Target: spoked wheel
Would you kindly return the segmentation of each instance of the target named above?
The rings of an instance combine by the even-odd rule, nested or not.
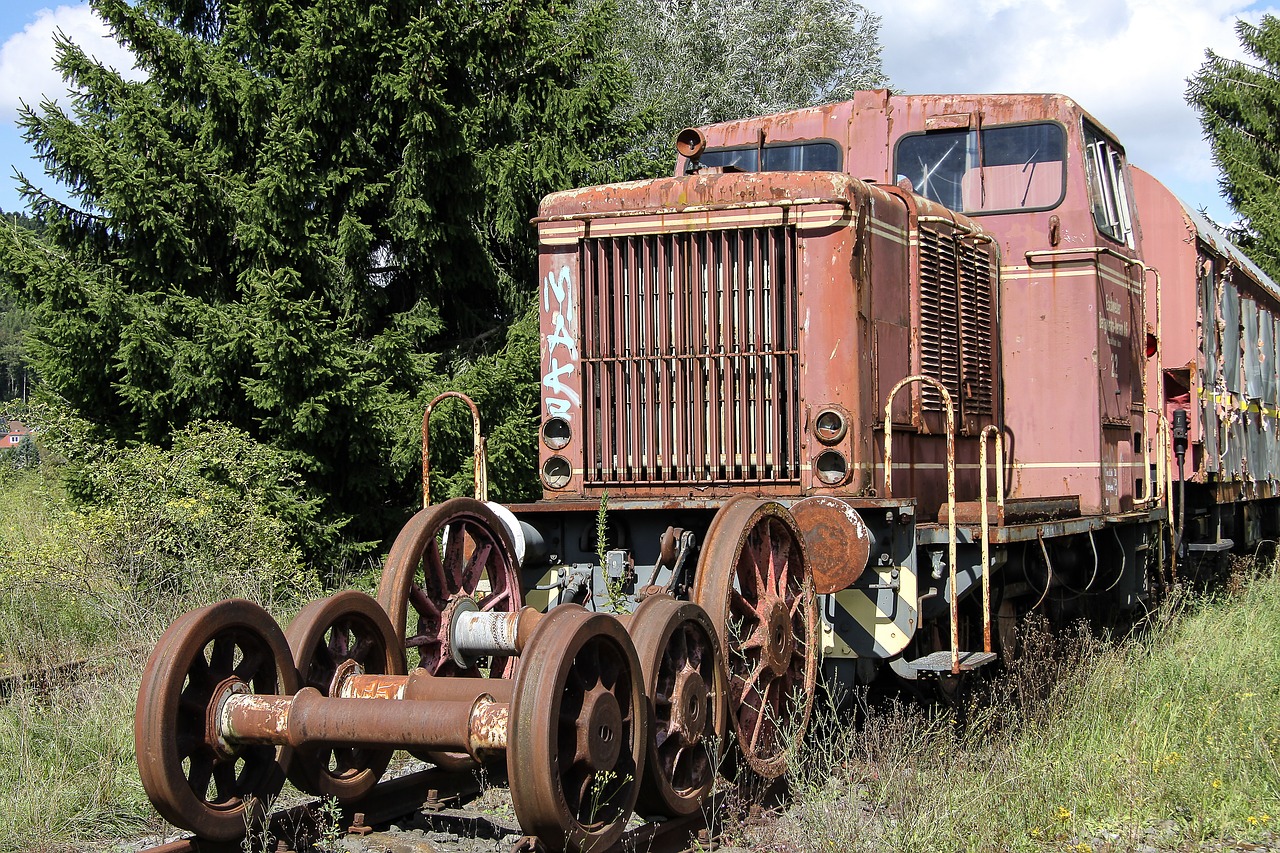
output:
[[[384,610],[374,599],[358,591],[346,591],[311,603],[304,607],[289,625],[286,634],[302,686],[315,688],[325,696],[334,696],[343,678],[352,674],[403,675],[406,671],[401,643]],[[365,795],[378,781],[395,751],[316,746],[284,751],[289,778],[299,789],[320,796],[330,796],[344,802],[353,801]]]
[[[711,615],[728,670],[730,713],[740,749],[750,768],[766,779],[776,778],[785,771],[788,742],[803,735],[810,715],[815,691],[818,647],[817,601],[799,529],[787,509],[778,503],[743,496],[726,503],[711,522],[699,560],[692,598]]]
[[[484,503],[462,496],[419,511],[399,533],[387,557],[377,597],[406,649],[409,667],[421,667],[436,676],[511,677],[515,659],[495,656],[485,671],[477,667],[463,669],[453,660],[449,642],[450,623],[458,600],[479,595],[479,610],[514,611],[522,608],[522,596],[514,550],[500,520]],[[464,755],[412,751],[417,756],[452,770],[474,765],[473,759]]]
[[[298,690],[297,677],[284,635],[270,615],[257,605],[241,600],[229,600],[184,614],[169,627],[154,649],[142,677],[135,718],[135,744],[141,782],[156,810],[173,824],[211,841],[235,841],[263,817],[265,807],[282,789],[286,775],[274,746],[260,745],[232,746],[217,738],[215,719],[225,698],[234,693],[291,695]]]
[[[479,610],[515,611],[521,609],[522,601],[518,570],[509,536],[495,514],[481,502],[468,498],[456,498],[419,511],[399,533],[389,553],[376,596],[407,649],[409,667],[420,666],[436,676],[479,675],[476,669],[462,669],[453,661],[448,643],[452,606],[459,598],[479,596]],[[511,658],[495,658],[488,671],[494,676],[509,676]]]
[[[659,595],[647,597],[626,620],[628,632],[635,642],[651,712],[649,746],[638,804],[640,813],[673,816],[687,815],[697,811],[715,783],[727,726],[727,695],[726,678],[714,625],[704,609],[696,604]]]
[[[636,803],[648,736],[646,700],[634,646],[618,619],[565,604],[550,611],[540,622],[524,651],[515,679],[507,758],[513,806],[524,833],[538,837],[550,850],[608,850],[621,835]]]

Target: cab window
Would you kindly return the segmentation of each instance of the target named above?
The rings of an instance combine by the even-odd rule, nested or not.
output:
[[[1123,169],[1123,154],[1114,143],[1102,135],[1100,131],[1086,123],[1084,127],[1085,151],[1085,161],[1088,175],[1092,212],[1098,232],[1132,249],[1132,222]]]
[[[969,128],[949,129],[908,135],[898,141],[895,158],[895,171],[899,180],[910,180],[914,191],[953,210],[973,214],[1053,208],[1061,202],[1065,191],[1065,132],[1060,124],[1046,122],[985,128],[980,131]]]
[[[764,148],[764,171],[840,171],[840,151],[834,143],[823,141],[769,145]],[[728,167],[742,171],[761,171],[757,164],[759,152],[757,147],[728,149],[714,149],[704,152],[700,159],[700,164],[705,167]]]

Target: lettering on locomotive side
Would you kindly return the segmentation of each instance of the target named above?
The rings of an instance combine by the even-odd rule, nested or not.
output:
[[[1125,346],[1128,342],[1130,327],[1128,321],[1123,319],[1111,319],[1104,314],[1100,314],[1098,323],[1099,329],[1106,333],[1108,346],[1119,347]]]
[[[560,416],[571,422],[573,409],[580,405],[580,395],[563,380],[576,374],[580,351],[577,346],[578,319],[574,297],[571,270],[564,264],[557,273],[548,273],[543,285],[542,304],[543,313],[551,313],[552,330],[546,335],[547,365],[541,383],[547,391],[543,398],[548,416]]]

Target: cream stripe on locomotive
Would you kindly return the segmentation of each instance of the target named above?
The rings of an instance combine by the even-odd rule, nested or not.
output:
[[[584,238],[671,233],[687,233],[692,231],[794,225],[801,230],[829,228],[850,223],[854,214],[846,205],[823,199],[799,199],[782,205],[775,202],[766,207],[733,212],[716,209],[692,209],[681,211],[645,211],[643,219],[623,217],[616,220],[606,218],[538,223],[539,239],[543,245],[571,245]]]
[[[891,578],[890,571],[896,568],[899,572],[900,590],[851,588],[829,595],[820,596],[822,653],[826,656],[845,657],[887,658],[901,653],[912,638],[917,622],[918,585],[916,575],[906,567],[882,566],[868,566],[860,582],[873,581],[888,584]]]
[[[1141,460],[1121,462],[1117,461],[1083,460],[1078,462],[1018,462],[1006,463],[1006,468],[1023,469],[1092,469],[1102,465],[1110,467],[1143,469],[1146,464]],[[903,469],[935,471],[947,470],[946,463],[901,463],[895,462],[893,466],[895,471]],[[981,466],[974,463],[957,463],[955,467],[959,470],[981,470]],[[875,471],[883,471],[884,467],[882,461],[874,464]],[[994,462],[988,462],[988,469],[994,468]]]
[[[1100,274],[1104,280],[1124,288],[1137,295],[1141,295],[1142,291],[1140,284],[1120,275],[1105,265],[1093,265],[1089,268],[1065,270],[1061,269],[1048,270],[1036,269],[1026,266],[1011,266],[1001,266],[1001,279],[1010,278],[1040,280],[1070,278],[1093,278]]]

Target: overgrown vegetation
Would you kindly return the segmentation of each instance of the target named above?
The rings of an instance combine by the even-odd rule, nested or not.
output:
[[[1030,627],[1026,652],[958,726],[951,716],[900,703],[862,707],[860,726],[849,727],[847,714],[821,713],[790,777],[795,804],[780,818],[754,828],[738,827],[738,837],[755,850],[782,841],[801,851],[1073,850],[1078,851],[1174,850],[1220,842],[1271,840],[1280,815],[1280,582],[1272,561],[1261,575],[1241,578],[1238,590],[1167,600],[1141,635],[1113,644],[1096,640],[1083,630],[1055,639]],[[1238,562],[1249,572],[1254,561]]]
[[[225,598],[242,597],[264,604],[281,618],[321,592],[321,578],[305,563],[291,533],[296,525],[314,523],[317,501],[310,497],[283,455],[222,424],[197,424],[181,432],[168,450],[144,444],[124,448],[89,442],[85,425],[65,411],[28,412],[39,431],[44,460],[36,467],[14,468],[12,453],[0,457],[0,676],[38,673],[57,664],[83,662],[48,681],[10,681],[14,694],[0,697],[0,776],[14,783],[0,786],[0,807],[10,830],[0,841],[0,849],[78,849],[85,840],[143,834],[157,820],[138,779],[132,737],[134,701],[142,666],[162,631],[183,611]]]

